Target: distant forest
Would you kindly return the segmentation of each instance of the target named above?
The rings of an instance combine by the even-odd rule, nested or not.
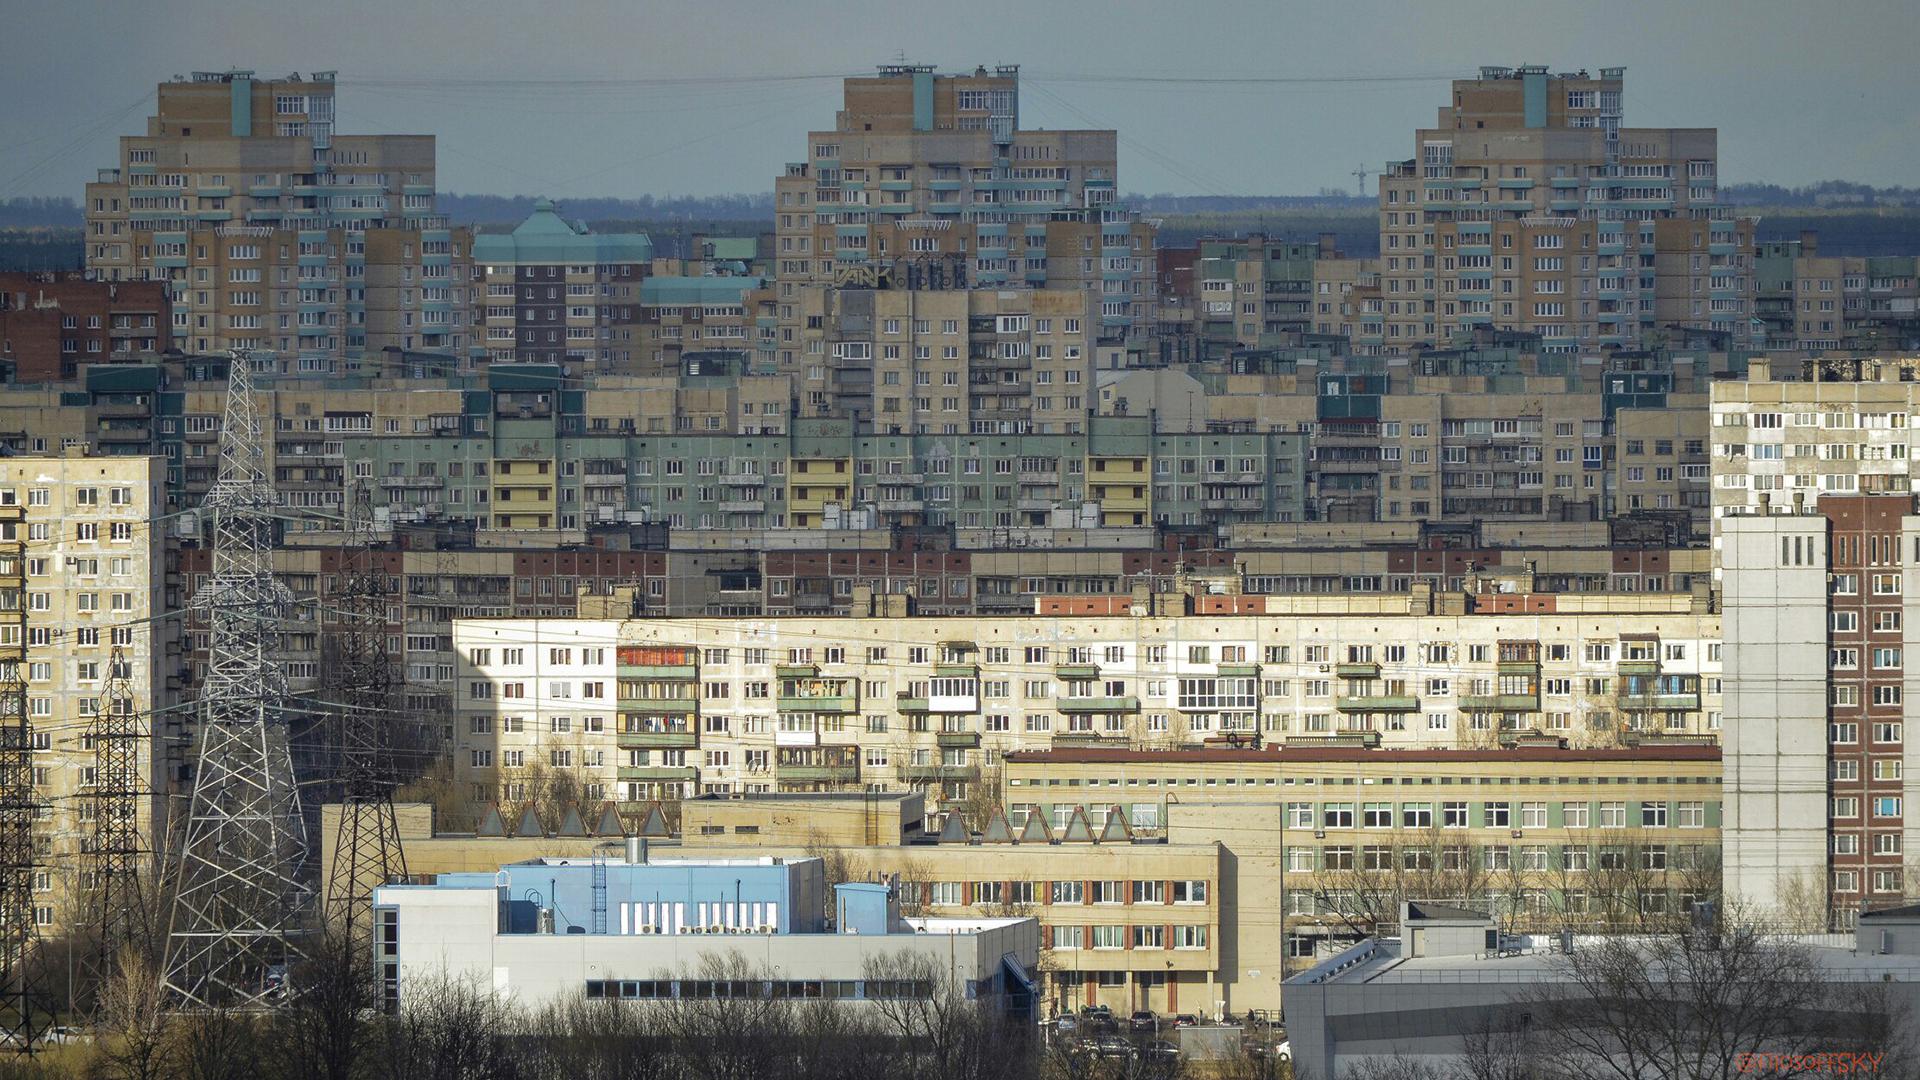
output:
[[[1761,240],[1794,239],[1805,229],[1819,230],[1821,254],[1849,256],[1920,254],[1920,187],[1873,187],[1838,180],[1797,188],[1763,184],[1723,185],[1722,199],[1759,217]],[[1302,241],[1330,232],[1338,249],[1350,258],[1378,255],[1374,199],[1327,191],[1313,196],[1210,196],[1131,193],[1123,202],[1159,221],[1161,244],[1181,247],[1202,236],[1257,232]],[[661,254],[685,254],[684,243],[693,232],[748,235],[770,228],[774,207],[770,193],[698,197],[576,198],[559,201],[562,214],[602,231],[639,230],[652,233]],[[82,260],[80,205],[72,198],[20,197],[0,201],[0,270],[77,268]],[[440,210],[452,220],[490,231],[507,230],[531,212],[536,197],[446,193],[439,197]]]

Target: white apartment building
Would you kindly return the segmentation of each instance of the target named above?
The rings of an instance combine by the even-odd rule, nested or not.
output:
[[[93,831],[94,749],[89,734],[100,713],[114,650],[122,655],[136,712],[148,733],[139,769],[149,794],[138,810],[143,831],[152,836],[165,784],[161,739],[180,722],[168,711],[166,657],[179,629],[166,623],[164,538],[157,508],[164,507],[165,459],[154,457],[93,457],[74,452],[64,457],[0,458],[0,507],[20,507],[21,521],[0,527],[25,530],[25,658],[29,721],[35,753],[34,780],[42,811],[45,842],[35,914],[44,931],[83,916],[69,903],[85,869],[78,859]]]
[[[1640,741],[1715,738],[1720,724],[1720,621],[1707,597],[1670,594],[1488,598],[1416,594],[1378,597],[1199,597],[1200,615],[674,619],[464,619],[453,624],[458,673],[457,763],[479,800],[529,798],[529,784],[558,771],[576,778],[583,798],[636,801],[700,793],[921,788],[952,801],[995,774],[1004,753],[1064,746],[1163,748],[1197,744],[1328,743],[1404,748],[1487,747],[1536,738],[1595,748]],[[1222,600],[1262,614],[1214,614]]]

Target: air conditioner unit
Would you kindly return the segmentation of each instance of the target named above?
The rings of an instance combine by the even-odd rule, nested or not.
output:
[[[1323,673],[1331,671],[1331,664],[1320,664],[1318,667],[1318,671]]]

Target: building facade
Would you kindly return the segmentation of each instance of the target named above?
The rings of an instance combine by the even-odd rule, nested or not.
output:
[[[1380,309],[1358,326],[1353,345],[1366,351],[1401,352],[1416,344],[1443,343],[1486,324],[1538,333],[1549,351],[1582,352],[1610,345],[1632,348],[1656,345],[1681,328],[1712,330],[1736,345],[1753,341],[1752,223],[1738,218],[1718,200],[1716,132],[1712,129],[1640,129],[1624,127],[1624,68],[1562,73],[1525,66],[1482,68],[1478,78],[1457,80],[1434,125],[1415,132],[1415,157],[1390,164],[1380,180]]]
[[[168,291],[158,282],[102,282],[80,274],[0,273],[0,362],[11,366],[10,384],[76,381],[81,364],[148,362],[170,345],[171,308]]]
[[[179,775],[174,748],[187,727],[174,705],[181,685],[176,669],[183,628],[166,616],[180,601],[167,573],[166,536],[159,520],[164,503],[162,462],[154,458],[95,458],[76,451],[60,457],[9,457],[0,466],[0,534],[21,544],[22,593],[18,599],[22,622],[0,627],[0,644],[20,648],[32,746],[34,796],[46,808],[34,826],[36,851],[35,918],[43,933],[57,933],[90,924],[84,902],[96,817],[103,805],[96,799],[96,729],[110,704],[105,694],[117,675],[124,683],[128,710],[139,733],[131,808],[149,854],[158,848],[164,825],[164,799]]]
[[[529,860],[478,873],[442,873],[432,885],[386,885],[373,890],[373,915],[385,1001],[397,1008],[440,981],[474,979],[491,988],[496,1003],[536,1007],[587,999],[654,1001],[712,995],[713,981],[741,978],[728,964],[753,964],[744,986],[747,997],[825,998],[856,1003],[893,995],[935,996],[933,985],[903,985],[901,957],[926,960],[928,968],[954,980],[965,999],[992,1002],[1022,1019],[1030,1018],[1034,995],[1030,973],[1037,966],[1037,929],[1032,919],[906,919],[887,884],[827,882],[821,860],[773,858],[647,862],[565,857]]]
[[[284,371],[343,372],[382,356],[386,349],[464,352],[470,332],[470,236],[435,211],[435,162],[432,136],[355,136],[336,133],[334,73],[258,80],[251,71],[205,72],[159,84],[157,108],[143,134],[121,137],[117,163],[86,188],[85,267],[103,281],[166,281],[172,307],[171,347],[198,354],[247,347],[279,353]]]
[[[1378,597],[1200,596],[1172,607],[1065,607],[1057,614],[997,618],[913,617],[879,597],[864,618],[463,620],[454,623],[458,691],[455,760],[476,801],[519,800],[558,770],[594,799],[641,801],[713,791],[928,790],[936,800],[959,801],[996,773],[1009,752],[1074,745],[1169,748],[1211,741],[1252,744],[1341,739],[1391,747],[1488,747],[1536,734],[1589,746],[1616,746],[1633,739],[1716,738],[1719,730],[1719,622],[1706,595],[1452,597],[1417,588],[1409,595]]]

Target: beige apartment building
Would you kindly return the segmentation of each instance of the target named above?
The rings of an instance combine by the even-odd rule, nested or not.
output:
[[[816,408],[863,387],[866,380],[861,300],[840,295],[847,291],[905,292],[912,305],[951,291],[1005,299],[1030,290],[1083,293],[1073,305],[1088,337],[1117,344],[1144,341],[1154,315],[1153,227],[1116,205],[1115,132],[1034,130],[1020,128],[1018,67],[942,75],[930,67],[894,65],[873,76],[848,78],[834,129],[809,134],[807,157],[775,180],[774,295],[778,335],[771,356],[780,372],[809,375],[802,408]],[[1022,358],[984,335],[959,338],[968,318],[1000,314],[990,310],[946,311],[939,318],[959,322],[942,340],[892,343],[910,350],[916,343],[962,365],[955,398],[979,397],[984,422],[999,423],[1003,392],[1026,381]],[[932,405],[928,417],[893,420],[899,424],[967,424],[963,409]]]
[[[1720,726],[1719,629],[1710,594],[1439,594],[1418,585],[1408,594],[1364,596],[1207,595],[1131,604],[1068,600],[1030,616],[908,616],[904,597],[875,597],[856,587],[853,618],[457,619],[452,632],[457,668],[456,766],[477,801],[517,801],[559,772],[592,798],[632,802],[710,792],[923,789],[950,803],[993,781],[1008,752],[1070,746],[1164,749],[1201,744],[1351,743],[1392,748],[1490,747],[1537,735],[1591,748],[1678,737],[1714,739]]]
[[[0,462],[0,530],[24,545],[24,628],[7,626],[5,632],[22,634],[23,656],[36,797],[47,808],[34,828],[42,865],[36,873],[35,918],[43,932],[60,932],[86,922],[87,913],[77,908],[98,805],[94,798],[95,755],[93,733],[107,705],[103,695],[119,657],[136,722],[144,733],[139,749],[137,819],[150,851],[160,830],[165,797],[176,775],[166,746],[186,730],[183,716],[170,708],[179,683],[175,668],[182,627],[162,616],[177,605],[165,578],[165,527],[158,518],[164,502],[164,463],[158,458],[102,458],[74,451],[62,456],[10,457]]]
[[[1686,328],[1713,332],[1735,347],[1760,339],[1753,329],[1752,223],[1718,202],[1716,132],[1712,129],[1623,127],[1624,68],[1561,73],[1525,66],[1483,68],[1478,78],[1457,80],[1434,125],[1415,132],[1415,157],[1391,164],[1380,180],[1380,309],[1362,313],[1352,341],[1364,352],[1402,352],[1417,344],[1442,343],[1486,325],[1538,333],[1549,351],[1586,352],[1607,345],[1637,348],[1677,339]]]
[[[385,349],[462,352],[469,336],[471,236],[436,213],[433,136],[357,136],[336,134],[334,73],[258,80],[251,71],[202,72],[159,84],[157,109],[143,134],[121,137],[117,162],[86,190],[86,268],[109,280],[164,280],[172,288],[172,347],[199,354],[241,347],[279,352],[284,370],[339,374],[379,356]]]

